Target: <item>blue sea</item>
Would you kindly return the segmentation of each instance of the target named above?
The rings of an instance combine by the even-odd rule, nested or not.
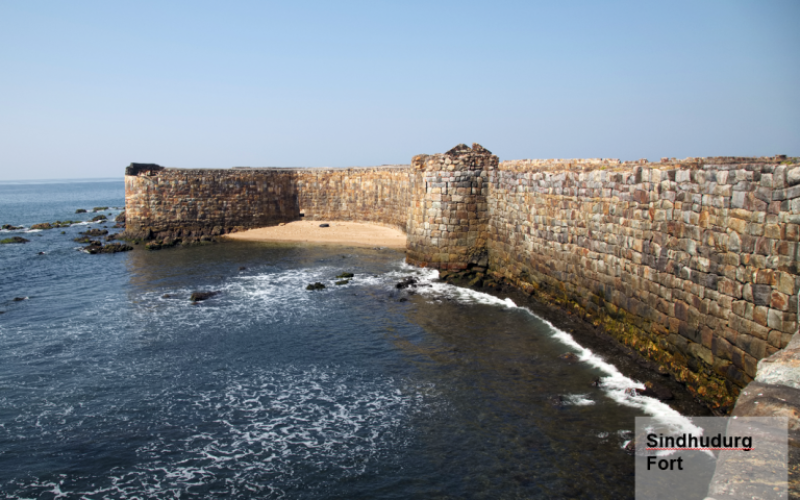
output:
[[[635,416],[654,416],[672,427],[692,424],[670,405],[630,392],[642,382],[622,372],[613,358],[586,348],[574,336],[536,315],[517,297],[482,293],[438,282],[438,272],[404,265],[404,253],[392,249],[234,242],[150,251],[139,245],[127,253],[89,255],[73,240],[84,230],[113,224],[90,221],[93,207],[108,206],[102,213],[113,219],[124,206],[123,180],[0,182],[0,224],[22,225],[22,230],[0,231],[0,239],[21,235],[31,242],[0,246],[0,498],[57,499],[150,498],[368,499],[633,498],[635,460],[621,449],[632,437]],[[32,231],[32,223],[81,220],[68,228]],[[193,304],[188,298],[193,291],[220,291],[209,300]],[[419,280],[417,288],[399,289],[394,285],[411,275]],[[335,277],[344,271],[356,274],[350,284],[335,286]],[[307,283],[326,283],[324,291],[306,291]],[[570,363],[560,356],[573,351],[579,361]],[[600,389],[590,383],[600,377]]]

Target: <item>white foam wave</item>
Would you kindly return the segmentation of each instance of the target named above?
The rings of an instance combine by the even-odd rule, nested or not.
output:
[[[403,459],[401,451],[411,439],[412,419],[420,418],[447,406],[436,387],[333,366],[302,368],[289,367],[266,371],[228,372],[202,390],[177,393],[171,388],[150,395],[161,404],[156,413],[150,417],[140,416],[131,428],[108,422],[118,433],[135,432],[138,440],[143,423],[147,426],[148,441],[135,449],[136,461],[121,471],[113,468],[107,476],[90,479],[63,475],[63,480],[28,480],[19,483],[14,497],[85,498],[171,498],[195,496],[210,485],[217,485],[223,497],[237,498],[258,493],[260,498],[283,498],[303,487],[313,478],[314,488],[358,477],[377,467],[386,467],[387,461]],[[71,440],[83,421],[71,421],[61,425],[60,431]],[[39,418],[51,418],[54,413],[74,413],[53,408],[43,413]],[[113,413],[118,416],[126,411],[124,404]]]
[[[526,307],[518,306],[509,298],[501,299],[485,293],[437,281],[438,271],[424,268],[417,278],[427,286],[418,288],[416,292],[433,297],[445,297],[465,303],[476,303],[522,310],[541,321],[550,329],[552,337],[571,348],[578,356],[579,360],[599,370],[605,374],[601,379],[601,388],[606,395],[619,404],[635,408],[653,417],[672,432],[678,433],[687,432],[703,432],[687,418],[666,404],[654,398],[637,394],[636,389],[642,390],[646,388],[643,383],[631,379],[622,374],[615,366],[581,345],[568,333],[558,328]]]
[[[567,403],[572,405],[579,406],[584,406],[593,405],[597,403],[589,398],[587,394],[574,394],[572,395],[567,395],[565,399]]]

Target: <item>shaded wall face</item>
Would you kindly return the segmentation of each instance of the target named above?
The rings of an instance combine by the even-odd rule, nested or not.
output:
[[[412,160],[412,202],[408,217],[408,244],[407,261],[412,264],[452,270],[466,269],[472,265],[487,265],[485,252],[488,222],[487,201],[488,188],[487,183],[489,172],[497,166],[498,160],[496,156],[489,154],[466,153],[462,154],[419,155]]]
[[[410,178],[408,165],[387,167],[336,169],[307,169],[297,170],[295,174],[297,186],[300,210],[307,220],[338,220],[372,222],[393,227],[406,231],[407,215],[410,199]]]
[[[489,173],[489,262],[492,269],[528,291],[560,302],[565,307],[604,322],[618,339],[670,369],[702,397],[724,406],[756,375],[757,361],[784,347],[797,329],[797,250],[800,231],[800,186],[788,186],[785,164],[764,163],[669,165],[653,168],[629,167],[616,170],[558,171],[551,165],[516,162],[503,162],[498,171]]]
[[[236,229],[259,227],[296,219],[299,215],[296,186],[292,173],[288,171],[244,170],[190,170],[164,169],[159,171],[125,176],[126,200],[126,231],[133,236],[145,237],[168,233],[172,236],[198,236],[202,234],[220,234]]]

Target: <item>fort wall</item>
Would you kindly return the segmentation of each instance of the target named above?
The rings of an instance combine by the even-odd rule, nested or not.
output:
[[[393,165],[391,166],[351,168],[342,169],[325,168],[296,169],[292,174],[296,183],[299,202],[299,209],[305,219],[316,220],[332,220],[368,222],[391,226],[406,231],[408,208],[410,204],[410,171],[408,165]]]
[[[657,363],[714,408],[727,413],[742,388],[751,382],[791,379],[792,366],[800,367],[800,356],[780,350],[789,345],[798,326],[798,245],[800,241],[800,164],[785,158],[707,158],[655,163],[608,160],[518,160],[501,162],[483,147],[460,145],[444,154],[415,156],[411,165],[341,169],[264,169],[186,170],[132,165],[126,175],[127,233],[138,237],[206,238],[238,229],[270,225],[305,217],[315,220],[347,220],[373,222],[400,228],[408,233],[407,262],[464,274],[475,285],[506,283],[604,327],[617,339]],[[789,386],[800,391],[798,376]]]
[[[272,225],[297,219],[299,215],[298,191],[292,170],[276,169],[205,169],[201,170],[185,169],[168,169],[153,165],[143,167],[139,164],[132,164],[126,172],[125,181],[126,203],[126,232],[130,237],[146,239],[162,238],[189,241],[205,239],[236,230]]]
[[[797,256],[800,233],[800,187],[792,169],[775,158],[706,158],[656,164],[593,160],[547,161],[506,161],[488,175],[489,230],[487,241],[490,273],[602,325],[618,339],[664,367],[712,406],[729,410],[740,389],[756,378],[758,361],[786,347],[797,328],[798,296]]]

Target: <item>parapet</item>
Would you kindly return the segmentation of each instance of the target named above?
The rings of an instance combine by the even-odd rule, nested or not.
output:
[[[125,169],[125,175],[128,176],[149,175],[153,175],[159,171],[164,170],[164,167],[156,164],[148,163],[132,163]]]

